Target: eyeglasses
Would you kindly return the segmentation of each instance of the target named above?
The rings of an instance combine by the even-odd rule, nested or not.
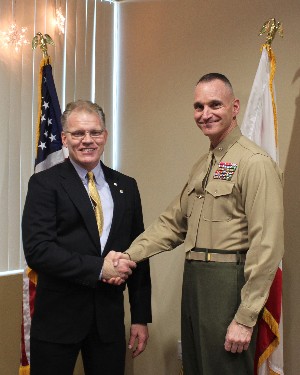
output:
[[[64,133],[68,133],[71,135],[72,139],[81,140],[88,134],[94,139],[98,139],[104,136],[105,129],[100,129],[102,130],[94,130],[88,131],[79,130],[71,132],[69,131],[64,131]]]

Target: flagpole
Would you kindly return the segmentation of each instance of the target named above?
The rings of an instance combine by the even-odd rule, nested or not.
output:
[[[39,46],[43,55],[40,65],[38,97],[38,111],[36,131],[36,155],[34,172],[36,173],[64,161],[64,155],[62,147],[61,133],[62,129],[61,122],[61,111],[59,103],[53,78],[50,57],[48,54],[48,44],[54,45],[52,38],[47,34],[37,33],[32,42],[32,49],[34,50]],[[31,320],[34,309],[34,303],[36,287],[38,281],[36,272],[28,267],[27,267],[23,275],[23,292],[22,315],[21,338],[21,354],[19,371],[19,375],[30,375],[30,336]]]

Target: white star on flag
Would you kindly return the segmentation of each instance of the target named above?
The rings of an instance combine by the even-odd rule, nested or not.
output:
[[[49,103],[48,103],[44,101],[43,107],[46,109],[49,108]]]
[[[42,149],[42,150],[45,149],[46,149],[46,143],[43,142],[42,141],[38,147]]]

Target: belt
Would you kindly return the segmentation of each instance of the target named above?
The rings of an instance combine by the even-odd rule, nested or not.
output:
[[[246,249],[242,250],[232,251],[212,249],[198,248],[194,248],[186,253],[186,260],[192,260],[209,262],[234,263],[245,263],[247,250]]]

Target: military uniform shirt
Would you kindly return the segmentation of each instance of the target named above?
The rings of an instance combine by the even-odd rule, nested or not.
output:
[[[283,255],[284,248],[283,239],[283,180],[281,171],[268,154],[241,134],[240,129],[236,126],[217,147],[204,156],[194,165],[187,183],[180,194],[148,229],[135,240],[127,252],[133,261],[140,261],[161,252],[170,250],[184,242],[185,252],[191,251],[194,247],[224,250],[238,250],[247,249],[246,261],[244,271],[246,281],[241,293],[241,303],[235,315],[236,321],[247,326],[254,326],[259,314],[267,299],[271,285]],[[211,153],[214,154],[215,162],[209,175],[207,185],[203,187],[203,181],[210,161]]]

